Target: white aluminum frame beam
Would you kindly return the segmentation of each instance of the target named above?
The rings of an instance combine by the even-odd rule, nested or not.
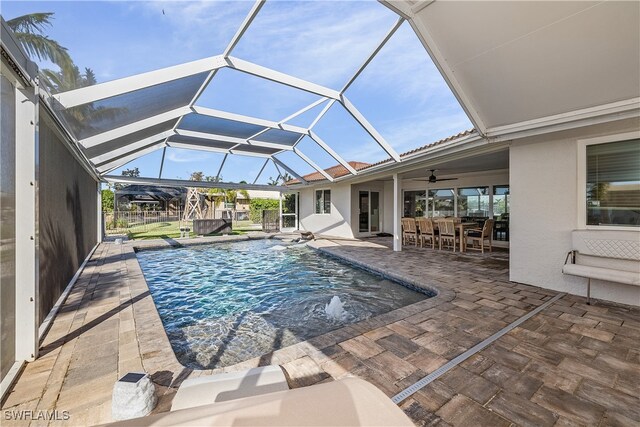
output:
[[[165,143],[167,147],[174,148],[191,150],[213,152],[227,154],[231,150],[222,148],[197,145],[183,143],[179,142],[168,141]]]
[[[282,151],[271,154],[268,154],[252,152],[243,151],[233,148],[228,151],[232,154],[244,156],[253,157],[268,158],[276,154],[278,154]]]
[[[109,183],[135,184],[148,185],[154,185],[176,187],[216,188],[229,189],[265,190],[272,191],[290,191],[289,188],[282,186],[275,186],[260,184],[232,183],[205,181],[197,181],[173,179],[160,179],[144,177],[130,177],[114,175],[106,175],[102,178]]]
[[[168,147],[175,148],[191,150],[212,152],[216,153],[231,154],[243,156],[252,157],[268,158],[275,154],[282,152],[280,151],[272,154],[268,154],[252,152],[243,151],[232,148],[228,149],[213,147],[198,145],[191,144],[179,142],[167,141],[166,144]]]
[[[147,154],[151,153],[160,149],[164,147],[164,142],[159,142],[143,149],[139,150],[124,157],[118,159],[106,164],[104,164],[96,168],[102,176],[103,175],[121,167],[134,160]]]
[[[334,104],[337,101],[332,99],[333,100],[330,100],[316,117],[311,124],[310,123],[309,129],[313,129],[322,118]]]
[[[298,148],[294,148],[294,152],[308,164],[317,171],[321,174],[328,180],[333,183],[334,179],[331,175],[330,175],[323,169],[320,167],[307,156],[303,153]]]
[[[287,117],[279,122],[280,126],[281,125],[298,116],[310,110],[328,100],[328,98],[322,97],[316,101],[306,106]],[[335,101],[330,101],[333,102]]]
[[[265,0],[257,0],[254,4],[248,15],[245,18],[243,22],[240,27],[231,40],[225,49],[223,53],[223,57],[228,57],[232,51],[240,41],[241,38],[248,29],[251,24],[263,6],[264,6]]]
[[[218,55],[211,57],[132,76],[60,93],[52,96],[64,107],[70,108],[142,89],[204,72],[211,71],[227,66],[222,55]]]
[[[412,7],[406,2],[390,0],[378,0],[384,5],[407,20],[411,26],[442,76],[476,130],[481,136],[485,135],[487,128],[479,114],[477,112],[472,101],[463,90],[455,74],[449,65],[446,59],[439,49],[431,35],[430,29],[419,19],[415,19],[416,14],[429,5],[434,1],[428,1],[420,2]]]
[[[254,140],[213,134],[178,129],[175,133],[181,136],[189,137],[208,140],[231,143],[238,145],[250,145],[276,149],[284,151],[290,151],[294,149],[291,145],[287,145]],[[235,146],[230,149],[236,148]],[[182,144],[187,144],[183,142]]]
[[[90,161],[96,165],[108,162],[112,159],[128,154],[136,152],[136,150],[143,148],[154,142],[163,142],[169,136],[174,134],[173,131],[166,131],[126,145],[120,148],[107,152],[107,153],[90,158]]]
[[[375,57],[388,41],[395,33],[400,27],[405,20],[403,17],[399,17],[394,25],[388,32],[372,53],[364,62],[345,85],[340,92],[342,94],[350,87],[357,78],[364,70]]]
[[[226,60],[229,67],[242,72],[279,83],[308,92],[328,98],[339,100],[340,94],[338,91],[285,74],[253,63],[230,56]]]
[[[236,121],[259,126],[262,126],[266,128],[284,130],[296,133],[306,133],[307,129],[302,127],[297,126],[249,116],[242,115],[214,109],[196,106],[194,106],[193,111],[198,114],[211,117],[229,120]]]
[[[86,138],[79,141],[81,145],[87,148],[93,147],[101,144],[127,135],[174,119],[177,119],[191,111],[188,107],[185,106],[145,119],[126,125]]]
[[[313,141],[314,141],[330,155],[343,166],[353,175],[357,175],[358,173],[354,168],[339,155],[320,138],[316,133],[311,130],[309,130],[308,134]]]
[[[288,166],[280,160],[275,157],[276,156],[271,156],[272,161],[273,161],[277,168],[279,166],[286,170],[289,173],[299,180],[304,184],[307,184],[307,182],[303,177]]]
[[[217,183],[220,178],[220,175],[224,166],[225,163],[228,156],[228,152],[223,158],[223,159],[217,172],[215,180]]]
[[[367,120],[348,99],[345,95],[341,95],[341,103],[347,111],[361,126],[380,146],[385,152],[397,162],[401,161],[400,157],[397,152],[393,149],[371,124]]]
[[[257,181],[260,177],[265,168],[269,162],[270,159],[267,159],[264,163],[257,175],[253,182],[253,184],[256,184]]]
[[[38,196],[39,163],[38,158],[39,142],[38,129],[39,125],[38,88],[15,88],[15,116],[16,120],[15,135],[15,206],[16,210],[15,227],[15,358],[10,361],[33,361],[38,357],[39,319],[39,267]]]
[[[163,149],[163,151],[160,165],[158,178],[160,179],[162,176],[166,152],[167,147],[165,143],[165,145]]]

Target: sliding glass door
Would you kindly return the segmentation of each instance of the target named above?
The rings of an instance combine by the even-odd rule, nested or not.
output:
[[[359,213],[359,233],[370,233],[379,232],[380,226],[379,192],[359,191],[358,199]]]

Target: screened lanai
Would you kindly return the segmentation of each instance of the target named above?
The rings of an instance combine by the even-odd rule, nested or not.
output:
[[[359,173],[333,147],[346,144],[344,140],[324,139],[314,130],[332,107],[340,109],[371,138],[372,148],[380,149],[396,163],[401,159],[396,151],[349,99],[345,93],[405,21],[398,17],[358,68],[352,71],[339,90],[304,80],[233,56],[234,50],[264,6],[265,1],[257,1],[220,55],[87,87],[53,94],[47,100],[72,134],[82,152],[105,180],[116,180],[109,174],[140,157],[160,150],[161,155],[157,179],[162,180],[166,149],[180,149],[210,152],[222,154],[223,158],[215,174],[217,182],[223,174],[228,157],[243,156],[258,158],[263,162],[257,176],[245,177],[244,181],[256,184],[266,166],[275,167],[280,177],[286,173],[295,177],[304,185],[303,173],[282,157],[287,154],[304,163],[321,174],[329,181],[334,181],[313,154],[303,151],[301,141],[313,145],[333,162],[344,166],[352,177]],[[216,81],[217,75],[224,69],[246,74],[290,87],[307,96],[311,94],[315,100],[277,121],[263,119],[202,106],[199,102],[201,95]],[[312,121],[306,126],[290,124],[292,120],[312,110],[314,114]]]

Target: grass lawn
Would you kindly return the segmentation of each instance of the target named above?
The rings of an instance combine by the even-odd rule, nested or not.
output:
[[[129,239],[142,240],[168,238],[180,238],[179,221],[173,221],[171,222],[161,222],[148,225],[145,231],[129,230],[128,235]],[[235,235],[245,234],[242,230],[235,230],[230,234]],[[196,236],[191,230],[189,237],[194,237]],[[220,235],[220,233],[214,233],[210,236]]]

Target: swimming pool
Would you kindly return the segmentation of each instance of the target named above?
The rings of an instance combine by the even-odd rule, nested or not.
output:
[[[231,365],[322,334],[337,328],[420,301],[431,296],[413,290],[322,254],[308,247],[299,245],[283,249],[280,241],[267,239],[154,250],[143,250],[137,253],[138,260],[176,356],[183,365],[196,369],[209,369]],[[326,312],[326,306],[336,295],[344,305],[344,313]]]

